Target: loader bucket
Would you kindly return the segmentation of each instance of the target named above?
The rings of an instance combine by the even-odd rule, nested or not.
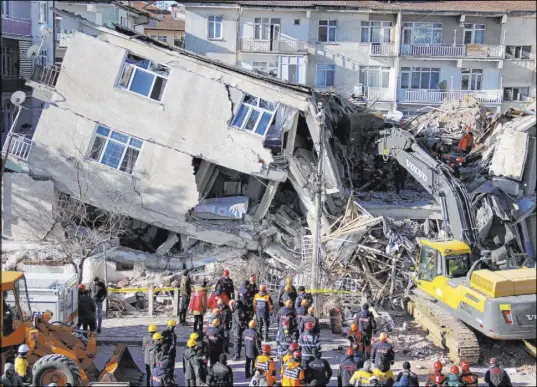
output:
[[[130,383],[130,386],[136,386],[140,385],[144,375],[134,360],[126,344],[118,344],[115,349],[114,353],[101,372],[98,378],[98,383],[117,383],[116,386],[118,386],[126,382]]]

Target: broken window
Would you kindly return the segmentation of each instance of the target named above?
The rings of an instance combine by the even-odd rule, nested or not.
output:
[[[336,42],[337,20],[318,20],[318,42]]]
[[[485,44],[485,38],[486,24],[464,24],[464,44]]]
[[[329,87],[334,86],[335,70],[335,65],[331,64],[318,64],[317,66],[316,83],[316,87]]]
[[[169,68],[144,58],[129,53],[126,58],[118,84],[118,87],[129,90],[133,92],[150,98],[154,100],[160,101],[167,82],[167,78],[169,74]]]
[[[213,15],[208,17],[208,38],[211,39],[222,39],[222,23],[223,17],[221,16],[215,16]]]
[[[507,87],[505,88],[504,89],[504,95],[503,99],[506,101],[529,101],[530,97],[530,88],[528,87]]]
[[[411,67],[401,67],[401,89],[420,89],[435,90],[439,88],[440,68]]]
[[[505,51],[505,59],[531,59],[531,46],[506,46]]]
[[[371,66],[360,66],[360,83],[367,87],[384,88],[389,88],[389,79],[390,69],[389,67]]]
[[[361,21],[361,43],[389,43],[391,40],[391,34],[392,22],[370,21]]]
[[[481,90],[482,84],[482,69],[474,69],[463,68],[461,71],[461,90]]]
[[[443,23],[436,23],[411,22],[407,23],[403,23],[403,44],[442,44],[443,37],[442,35]]]
[[[142,147],[143,141],[134,137],[115,131],[99,125],[96,130],[95,137],[88,156],[91,159],[113,168],[127,173],[132,174],[135,165]]]
[[[278,104],[258,98],[246,93],[238,111],[234,117],[232,122],[232,126],[241,130],[249,131],[259,135],[264,136],[272,123]]]

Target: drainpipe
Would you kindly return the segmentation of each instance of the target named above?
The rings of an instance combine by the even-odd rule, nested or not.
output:
[[[56,38],[57,34],[56,27],[56,15],[53,11],[53,23],[52,21],[53,27],[52,25],[53,33],[53,64],[56,65]],[[53,8],[55,8],[55,4],[56,0],[53,0]]]

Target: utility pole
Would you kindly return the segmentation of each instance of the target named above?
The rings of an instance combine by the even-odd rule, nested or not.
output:
[[[316,119],[319,130],[319,147],[316,178],[315,185],[315,199],[314,204],[315,226],[312,237],[312,248],[311,271],[311,290],[314,290],[318,288],[318,282],[317,280],[318,274],[320,243],[322,208],[322,196],[324,191],[323,176],[323,168],[324,148],[325,144],[324,139],[325,126],[324,122],[325,118],[323,103],[319,102],[317,105],[317,114]],[[314,304],[316,311],[318,308],[318,297],[314,296]]]

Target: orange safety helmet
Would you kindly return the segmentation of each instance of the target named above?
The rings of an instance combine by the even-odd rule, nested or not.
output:
[[[382,332],[379,337],[381,342],[386,342],[388,338],[388,334],[386,332]]]
[[[264,344],[262,347],[262,352],[266,354],[270,354],[271,352],[271,346],[268,344]]]
[[[358,331],[358,324],[356,323],[352,323],[350,327],[351,332],[355,332]]]
[[[459,375],[460,371],[458,366],[457,365],[453,365],[451,368],[451,373],[458,375]]]
[[[248,325],[250,329],[251,329],[255,328],[257,324],[255,320],[251,320]]]
[[[86,286],[83,284],[79,284],[78,286],[78,290],[80,291],[84,291],[86,290]]]
[[[440,361],[436,361],[433,366],[435,372],[436,371],[438,372],[441,371],[443,367],[441,362]]]
[[[290,285],[286,285],[284,289],[285,292],[290,293],[292,291],[292,287]]]
[[[230,274],[229,270],[225,269],[223,273],[223,274],[225,277],[229,277],[230,275]]]
[[[292,342],[289,347],[289,351],[293,351],[293,352],[298,350],[299,346],[298,348],[298,343],[296,342]]]
[[[301,306],[307,307],[309,304],[309,300],[305,299],[302,299],[301,304]]]
[[[345,354],[346,355],[350,357],[354,357],[354,355],[355,353],[353,348],[351,347],[350,347],[346,349]]]
[[[469,371],[470,369],[470,364],[465,361],[464,360],[461,364],[461,367],[462,371]]]
[[[298,351],[294,351],[293,353],[293,357],[296,359],[301,359],[302,357],[302,356],[301,352],[297,350]]]

